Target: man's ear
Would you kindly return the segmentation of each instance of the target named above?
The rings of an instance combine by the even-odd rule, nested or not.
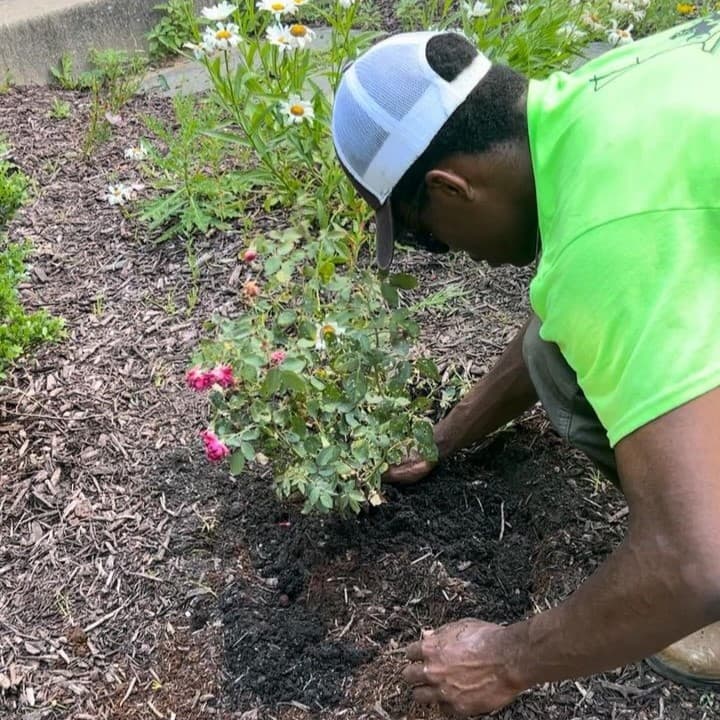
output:
[[[473,193],[473,189],[467,179],[452,170],[434,169],[426,172],[425,180],[429,191],[439,193],[459,199],[472,199]]]

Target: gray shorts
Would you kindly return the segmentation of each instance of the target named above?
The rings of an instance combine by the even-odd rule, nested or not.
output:
[[[567,363],[556,344],[542,340],[539,335],[540,321],[535,315],[528,326],[523,339],[523,357],[540,400],[554,428],[568,443],[582,451],[592,460],[605,477],[619,487],[619,482],[614,452],[610,446],[605,429],[577,383],[577,375]]]

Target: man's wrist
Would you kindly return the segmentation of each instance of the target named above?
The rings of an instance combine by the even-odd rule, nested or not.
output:
[[[442,460],[450,456],[456,449],[450,439],[454,435],[449,430],[445,421],[442,421],[435,426],[433,434],[434,441],[438,451],[438,460]]]
[[[518,694],[537,684],[530,676],[527,664],[528,657],[532,655],[529,651],[528,623],[525,621],[502,627],[498,635],[498,653],[503,661],[502,665],[505,669],[505,682]]]

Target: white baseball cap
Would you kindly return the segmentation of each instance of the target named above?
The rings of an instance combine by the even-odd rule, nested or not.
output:
[[[344,73],[335,96],[332,118],[332,135],[338,157],[357,190],[376,212],[376,251],[378,265],[384,269],[391,264],[396,234],[390,200],[391,193],[404,174],[423,153],[446,122],[490,69],[491,61],[479,51],[471,63],[452,81],[447,81],[433,70],[426,59],[426,48],[429,41],[443,32],[415,32],[394,35],[373,46],[348,67]]]

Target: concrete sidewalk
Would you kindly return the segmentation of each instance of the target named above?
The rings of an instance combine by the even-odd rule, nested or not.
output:
[[[113,48],[131,51],[145,49],[145,35],[157,22],[159,15],[153,8],[161,0],[0,0],[0,81],[7,79],[15,84],[46,83],[49,79],[49,67],[57,65],[64,52],[68,52],[73,59],[76,70],[82,69],[91,48]]]

